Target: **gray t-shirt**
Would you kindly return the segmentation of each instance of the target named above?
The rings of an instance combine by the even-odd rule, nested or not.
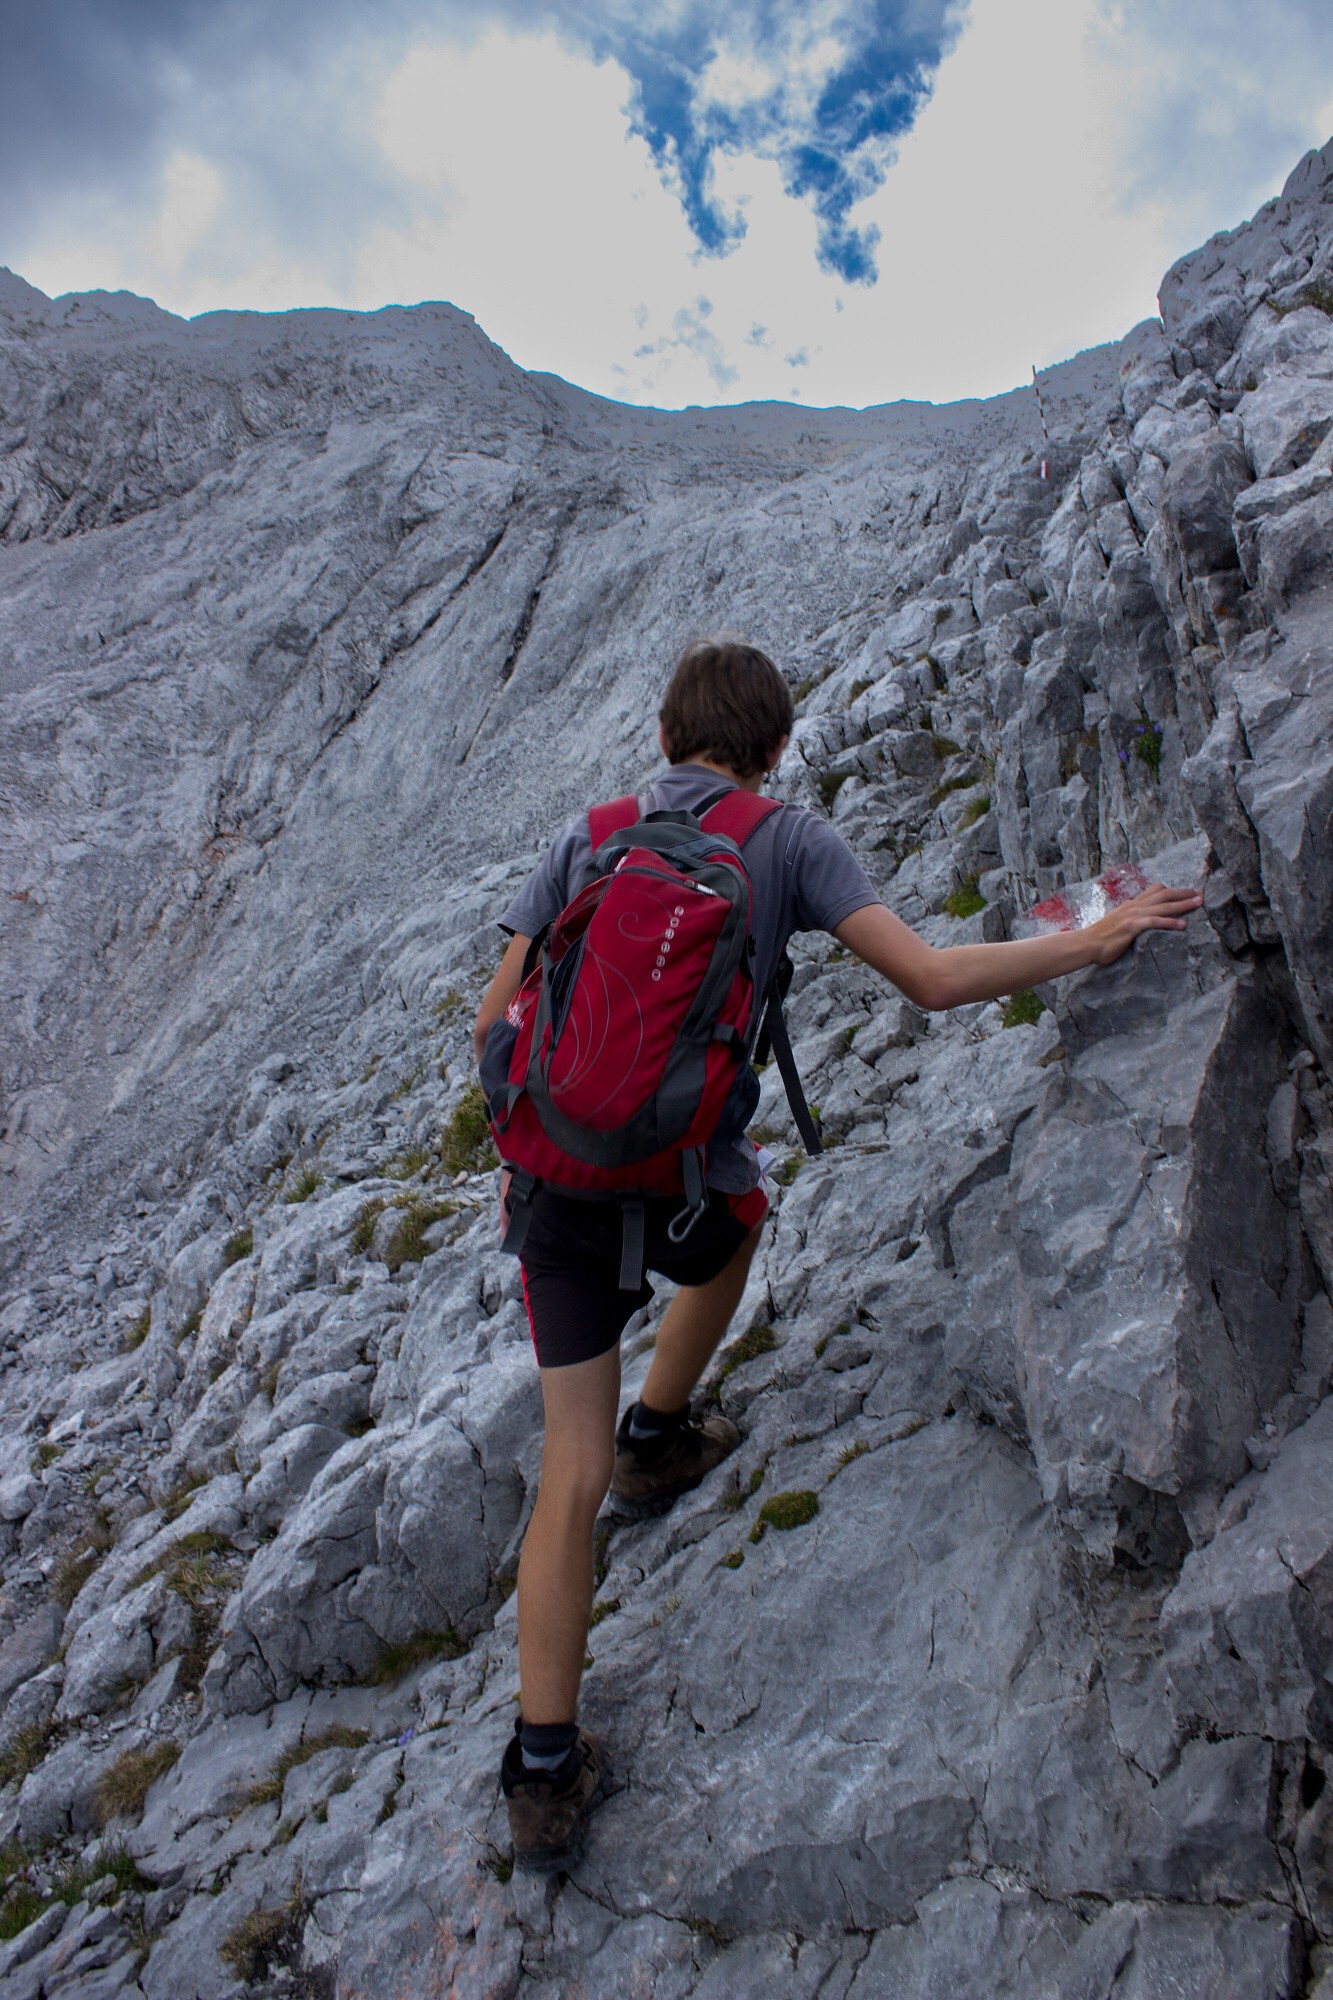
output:
[[[792,932],[821,929],[830,932],[855,910],[880,901],[858,861],[832,826],[807,809],[786,804],[766,818],[746,842],[744,854],[752,885],[751,931],[756,947],[754,970],[756,994],[766,993]],[[586,813],[562,826],[538,867],[498,921],[504,930],[532,938],[594,875]],[[640,798],[640,811],[667,810],[697,811],[728,789],[726,780],[702,766],[686,763],[669,767]],[[752,1144],[744,1141],[714,1144],[709,1151],[707,1182],[723,1191],[742,1193],[755,1185],[759,1176]]]

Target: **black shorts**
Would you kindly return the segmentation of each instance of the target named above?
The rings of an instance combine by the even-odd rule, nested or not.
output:
[[[638,1292],[619,1289],[623,1220],[617,1203],[572,1199],[540,1187],[534,1195],[531,1218],[521,1252],[524,1293],[537,1360],[542,1368],[565,1366],[593,1359],[615,1346],[633,1314],[651,1301],[654,1293],[646,1278]],[[666,1229],[682,1205],[678,1194],[645,1199],[645,1267],[684,1285],[704,1285],[720,1273],[766,1213],[767,1199],[758,1187],[742,1196],[710,1190],[709,1205],[680,1246],[670,1241]]]

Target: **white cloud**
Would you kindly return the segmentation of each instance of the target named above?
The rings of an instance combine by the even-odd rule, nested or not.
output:
[[[421,42],[394,59],[329,62],[319,79],[331,148],[344,131],[388,196],[335,230],[323,213],[293,256],[291,217],[265,202],[262,175],[201,133],[170,156],[150,200],[85,202],[28,249],[19,267],[47,291],[127,286],[189,314],[222,305],[267,309],[321,303],[362,308],[443,296],[466,308],[524,367],[549,369],[609,396],[668,405],[749,398],[853,403],[990,393],[1151,313],[1163,268],[1204,235],[1251,212],[1333,117],[1324,70],[1262,39],[1232,55],[1201,0],[1162,10],[1142,0],[973,0],[967,24],[884,184],[851,213],[854,226],[880,229],[878,285],[853,287],[817,267],[815,216],[783,192],[778,163],[741,153],[714,163],[720,208],[745,213],[748,233],[729,257],[704,259],[644,140],[629,130],[632,79],[613,59],[596,63],[557,37],[490,29],[468,42]],[[717,95],[753,91],[754,65],[724,51],[708,76]],[[1299,0],[1273,0],[1296,41]],[[829,59],[811,25],[811,75]],[[266,109],[269,123],[283,118],[281,94]],[[345,186],[354,153],[338,155]],[[1241,0],[1217,0],[1225,21]]]

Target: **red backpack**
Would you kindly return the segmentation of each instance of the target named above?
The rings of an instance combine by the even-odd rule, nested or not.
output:
[[[620,1287],[637,1290],[642,1281],[645,1194],[683,1194],[684,1205],[667,1232],[680,1243],[706,1208],[705,1151],[760,1024],[752,977],[751,885],[741,852],[748,837],[780,803],[734,787],[697,815],[676,811],[641,812],[632,794],[588,813],[595,877],[531,943],[520,991],[489,1031],[481,1068],[493,1136],[511,1178],[505,1249],[520,1251],[537,1186],[546,1184],[565,1195],[618,1200],[625,1218]],[[791,1096],[795,1072],[775,990],[763,1024]],[[820,1146],[802,1099],[797,1116],[810,1151]]]

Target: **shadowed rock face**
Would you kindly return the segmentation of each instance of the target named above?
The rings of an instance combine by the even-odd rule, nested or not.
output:
[[[946,409],[628,411],[517,369],[456,309],[174,319],[141,300],[0,290],[0,641],[5,701],[3,1380],[0,1831],[35,1843],[38,1886],[112,1814],[149,1888],[52,1906],[0,1958],[15,1991],[212,1997],[265,1989],[283,1964],[342,2000],[423,1994],[1067,2000],[1321,1993],[1333,1935],[1327,1764],[1333,1615],[1330,808],[1333,785],[1333,149],[1302,161],[1280,199],[1167,274],[1161,320],[1046,377],[1047,446],[1029,393]],[[941,945],[1015,934],[1122,864],[1207,887],[1205,915],[1039,997],[926,1018],[820,936],[798,940],[790,1020],[830,1150],[806,1162],[770,1070],[754,1128],[787,1164],[736,1329],[767,1328],[713,1378],[743,1447],[663,1521],[603,1524],[584,1716],[609,1744],[613,1784],[568,1875],[547,1889],[508,1878],[495,1772],[517,1689],[511,1580],[540,1465],[540,1402],[515,1267],[495,1248],[494,1177],[466,1125],[470,1015],[499,950],[493,921],[559,819],[651,772],[660,682],[686,638],[716,628],[752,634],[791,672],[800,716],[778,789],[837,822],[892,908]],[[794,1490],[819,1501],[801,1527],[763,1527],[764,1500]],[[646,1370],[657,1303],[626,1334],[626,1394]]]

